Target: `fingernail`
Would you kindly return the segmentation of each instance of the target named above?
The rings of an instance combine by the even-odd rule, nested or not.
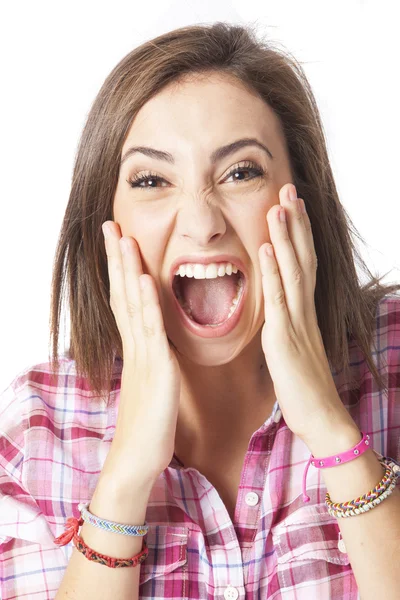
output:
[[[268,256],[273,256],[274,254],[273,248],[272,244],[270,244],[268,243],[265,248],[265,251]]]
[[[121,237],[119,241],[122,254],[127,254],[129,247],[129,243],[127,238]]]
[[[103,223],[102,228],[104,236],[107,237],[109,236],[111,232],[111,228],[110,227],[107,223]]]
[[[289,191],[289,197],[291,201],[296,201],[297,199],[297,191],[295,186],[293,185],[291,185]]]

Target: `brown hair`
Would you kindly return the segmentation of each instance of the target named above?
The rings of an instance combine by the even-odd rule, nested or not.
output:
[[[66,279],[71,320],[71,337],[69,355],[75,362],[77,374],[87,378],[89,386],[98,394],[109,393],[115,360],[122,360],[122,341],[109,303],[110,293],[107,262],[101,225],[105,220],[113,220],[113,200],[118,180],[121,150],[133,120],[140,108],[166,85],[188,74],[219,72],[232,75],[261,96],[275,112],[280,120],[287,143],[291,167],[298,196],[304,199],[311,222],[318,263],[315,299],[318,321],[328,359],[337,371],[348,370],[349,355],[348,344],[351,337],[355,338],[379,387],[386,387],[373,362],[370,349],[377,305],[384,296],[400,289],[400,284],[381,284],[380,279],[372,275],[359,253],[350,234],[354,234],[364,243],[339,200],[327,152],[323,129],[315,99],[302,67],[293,56],[263,39],[258,39],[253,27],[217,22],[210,25],[187,26],[164,34],[139,46],[122,59],[107,77],[92,105],[77,150],[69,199],[61,229],[54,261],[51,298],[50,343],[53,337],[51,367],[54,373],[59,369],[58,340],[64,285]],[[355,266],[356,261],[369,280],[366,285],[360,285]]]

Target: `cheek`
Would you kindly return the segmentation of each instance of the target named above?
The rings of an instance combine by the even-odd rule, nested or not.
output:
[[[269,229],[267,219],[267,214],[270,209],[277,201],[278,196],[273,199],[270,194],[268,198],[256,197],[257,202],[248,202],[242,211],[239,218],[237,214],[233,225],[244,249],[245,248],[249,258],[251,273],[250,271],[252,303],[249,309],[259,315],[259,319],[263,319],[264,303],[264,296],[262,286],[262,276],[259,258],[259,249],[261,245],[270,240]]]
[[[162,267],[171,227],[171,222],[162,211],[154,211],[150,215],[148,210],[141,210],[136,207],[132,210],[115,210],[115,219],[120,225],[122,234],[133,237],[138,244],[142,261],[143,271],[150,274],[157,280]]]
[[[269,229],[267,219],[267,214],[271,207],[275,204],[274,200],[269,199],[264,201],[258,197],[258,203],[247,203],[245,209],[241,209],[240,214],[236,215],[233,224],[243,244],[248,250],[252,257],[257,255],[259,247],[264,243],[270,240]]]

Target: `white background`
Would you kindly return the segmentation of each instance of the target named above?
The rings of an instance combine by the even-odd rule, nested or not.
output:
[[[322,115],[332,166],[341,200],[367,244],[360,249],[370,268],[380,274],[391,271],[384,281],[400,281],[399,204],[400,125],[399,58],[398,26],[400,13],[398,1],[312,0],[238,0],[230,2],[223,0],[183,0],[109,1],[75,0],[64,3],[27,0],[3,3],[0,13],[1,109],[1,204],[2,210],[0,244],[1,289],[0,300],[0,393],[22,369],[49,360],[50,280],[55,247],[69,194],[74,156],[85,118],[102,83],[114,66],[138,44],[179,26],[220,20],[238,23],[252,22],[272,40],[279,42],[301,62],[311,83]],[[61,350],[69,345],[61,340]]]

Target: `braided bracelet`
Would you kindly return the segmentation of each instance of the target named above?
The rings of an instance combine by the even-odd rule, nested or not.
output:
[[[85,504],[79,504],[78,507],[81,513],[82,520],[90,524],[106,531],[112,532],[125,535],[138,536],[142,536],[146,535],[148,531],[148,527],[147,523],[138,526],[125,524],[120,524],[120,523],[100,518],[93,514],[88,510],[89,502]]]
[[[139,565],[144,562],[148,555],[148,550],[146,540],[143,538],[143,543],[142,550],[132,558],[117,558],[102,554],[94,550],[87,545],[77,531],[74,533],[73,540],[74,544],[78,551],[82,553],[88,560],[95,562],[99,564],[113,568],[130,567],[134,567]],[[81,518],[78,524],[83,524],[83,519]]]
[[[341,503],[333,503],[328,492],[326,493],[325,502],[328,508],[329,514],[337,518],[344,518],[366,512],[376,506],[391,494],[396,486],[397,478],[400,474],[400,466],[392,459],[388,457],[382,457],[378,460],[385,468],[385,474],[381,480],[372,490],[356,499]]]
[[[125,567],[134,567],[141,564],[148,557],[148,549],[145,538],[143,542],[142,550],[137,554],[130,558],[117,558],[105,555],[98,552],[89,547],[78,533],[79,528],[85,521],[104,530],[126,535],[137,536],[145,536],[148,531],[148,524],[136,526],[128,525],[102,519],[91,513],[88,509],[89,503],[78,505],[81,515],[79,519],[72,517],[68,518],[65,531],[61,535],[54,539],[56,545],[63,546],[70,542],[72,538],[78,551],[82,553],[87,559],[112,568]]]

